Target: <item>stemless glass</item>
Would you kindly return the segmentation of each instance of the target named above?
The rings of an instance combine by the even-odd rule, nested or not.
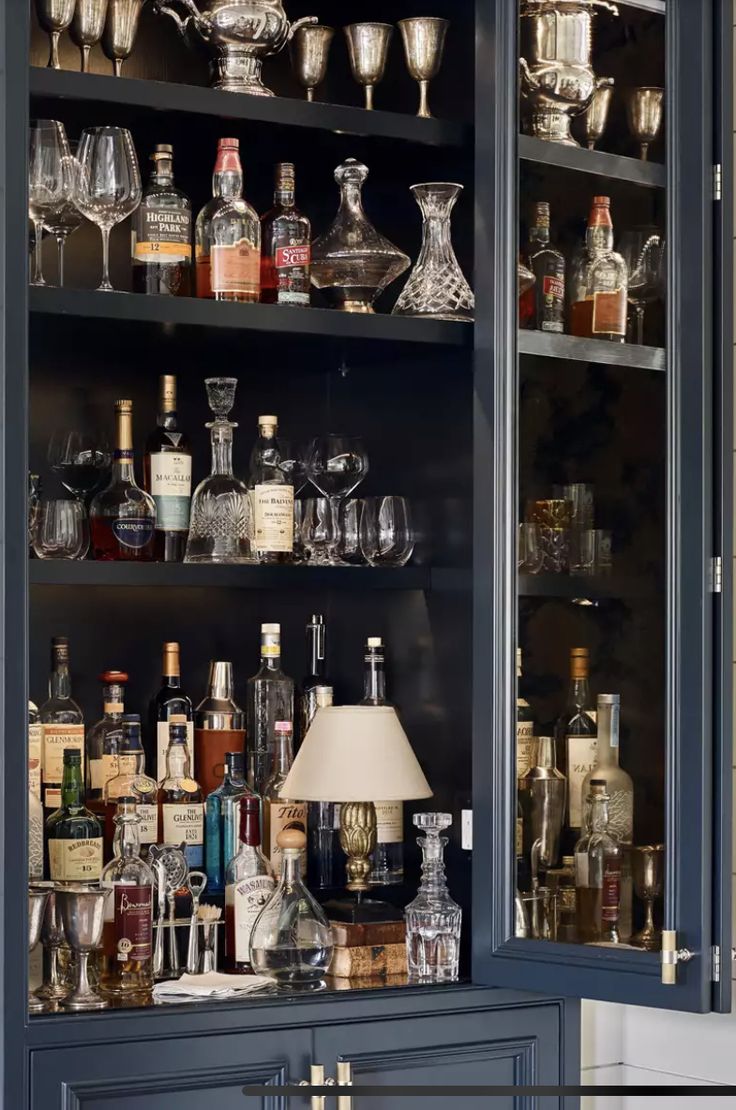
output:
[[[347,499],[342,503],[339,524],[339,535],[337,553],[341,561],[349,565],[361,565],[365,566],[367,561],[363,553],[361,545],[360,523],[363,506],[363,501],[359,499]]]
[[[33,549],[38,559],[68,559],[73,560],[85,558],[89,547],[89,534],[85,519],[84,504],[75,500],[51,500],[41,503],[37,510],[33,526]]]
[[[28,210],[34,225],[34,270],[31,284],[36,285],[46,285],[42,271],[42,231],[45,223],[57,213],[69,202],[72,192],[73,176],[70,150],[63,124],[57,121],[40,119],[31,121],[29,132],[29,177]]]
[[[412,556],[415,544],[409,504],[405,498],[393,496],[377,497],[364,500],[360,526],[361,548],[366,559],[371,566],[385,566],[402,567],[406,565]]]
[[[336,527],[337,518],[328,498],[307,498],[302,502],[301,523],[301,544],[309,565],[331,565],[339,537]]]
[[[319,492],[330,500],[334,519],[333,525],[334,541],[330,561],[334,565],[342,565],[336,550],[339,534],[340,503],[352,493],[368,474],[369,460],[361,437],[336,434],[329,434],[313,439],[307,458],[307,472],[310,480]]]
[[[74,202],[81,213],[100,228],[103,246],[103,279],[97,291],[113,291],[109,273],[109,240],[111,228],[129,216],[140,204],[142,189],[138,161],[130,132],[124,128],[104,126],[84,130],[79,141],[76,162]]]

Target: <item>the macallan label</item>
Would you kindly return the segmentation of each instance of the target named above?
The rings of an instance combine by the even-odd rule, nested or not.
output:
[[[596,762],[597,738],[588,736],[567,736],[568,799],[568,824],[571,828],[578,829],[582,827],[583,806],[582,789],[583,783],[586,777],[593,769]]]
[[[537,746],[537,741],[533,734],[533,721],[517,721],[516,728],[516,753],[517,779],[523,776],[536,764]]]
[[[133,255],[138,262],[165,263],[189,262],[192,253],[191,244],[191,214],[188,210],[176,209],[160,206],[142,206],[137,211],[132,239]]]
[[[157,766],[156,777],[158,782],[162,782],[166,775],[166,756],[170,739],[170,721],[157,722]],[[193,721],[183,721],[179,723],[185,723],[187,728],[187,743],[190,765],[190,774],[196,775],[194,760],[194,726]]]
[[[151,477],[151,493],[156,504],[157,514],[156,528],[160,531],[177,531],[186,532],[189,527],[192,463],[191,457],[188,453],[170,452],[161,452],[150,455]]]
[[[122,517],[114,520],[112,524],[112,532],[120,545],[130,549],[140,549],[144,547],[151,541],[154,531],[155,521],[154,516],[146,515],[135,517]]]
[[[227,885],[225,894],[226,906],[232,907],[234,922],[235,952],[235,961],[239,963],[250,963],[250,941],[253,928],[256,919],[268,901],[275,887],[275,879],[270,875],[261,875],[243,879],[236,883]]]
[[[136,812],[140,818],[139,833],[141,845],[158,843],[158,806],[154,804],[139,803],[136,808]]]
[[[307,830],[307,804],[303,802],[296,802],[279,800],[275,801],[271,800],[267,803],[269,807],[269,837],[267,847],[271,867],[276,877],[281,875],[283,858],[282,851],[277,842],[277,838],[280,832],[286,829],[296,829],[302,831],[306,836]],[[301,854],[301,868],[303,878],[306,873],[306,848]]]
[[[99,879],[103,862],[103,841],[100,837],[84,839],[51,838],[48,842],[50,878],[55,881],[95,881]]]
[[[377,827],[376,838],[378,844],[403,843],[403,803],[399,801],[376,801],[375,806]]]
[[[105,921],[114,922],[115,958],[117,962],[126,963],[130,961],[141,962],[150,960],[152,956],[153,906],[151,886],[120,883],[105,883],[112,891],[112,895],[107,898],[105,906]]]
[[[601,905],[601,918],[603,922],[614,923],[618,922],[620,901],[621,879],[621,869],[620,864],[616,859],[607,858],[604,863]]]
[[[258,552],[291,553],[293,549],[294,531],[294,486],[285,485],[261,484],[256,486],[254,492],[254,529],[255,547]]]
[[[258,298],[260,291],[260,250],[243,237],[239,242],[230,245],[212,244],[210,256],[210,277],[212,292],[216,294],[245,294]]]
[[[104,754],[100,758],[90,760],[90,783],[93,790],[102,790],[107,782],[118,775],[118,755]]]
[[[29,724],[28,737],[28,779],[30,792],[40,800],[41,796],[41,772],[43,753],[43,725],[39,722]]]
[[[42,771],[44,784],[60,784],[63,776],[63,755],[64,749],[78,749],[82,754],[82,768],[84,764],[84,726],[80,724],[66,724],[44,723],[43,727],[43,754]]]

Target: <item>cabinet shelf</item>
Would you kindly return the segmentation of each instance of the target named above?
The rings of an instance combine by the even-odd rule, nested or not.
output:
[[[523,161],[533,162],[625,181],[652,188],[664,188],[666,184],[666,170],[664,165],[602,151],[590,151],[582,147],[572,147],[521,134],[518,139],[519,158]]]
[[[618,344],[607,341],[521,329],[518,333],[518,350],[520,355],[543,357],[661,371],[666,371],[666,352],[664,348],[627,344]]]
[[[612,576],[600,577],[590,577],[549,574],[520,575],[518,589],[520,597],[544,599],[566,599],[580,602],[602,600],[623,600],[656,596],[655,584],[649,579]]]

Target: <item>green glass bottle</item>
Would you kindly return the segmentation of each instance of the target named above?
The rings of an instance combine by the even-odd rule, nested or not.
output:
[[[99,880],[103,862],[103,838],[101,825],[97,817],[84,805],[84,789],[82,769],[82,753],[77,749],[63,749],[63,774],[61,790],[61,807],[48,818],[46,824],[49,874],[52,881],[78,881],[95,882]]]

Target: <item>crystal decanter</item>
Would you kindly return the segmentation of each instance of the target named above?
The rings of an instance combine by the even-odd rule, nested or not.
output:
[[[412,186],[412,192],[423,215],[423,239],[419,258],[393,310],[394,314],[443,320],[473,322],[475,302],[473,293],[458,263],[451,240],[451,212],[464,187],[453,183],[427,183]]]
[[[451,814],[435,813],[414,814],[413,822],[426,836],[416,839],[423,852],[422,878],[417,897],[405,908],[408,968],[410,980],[426,982],[448,982],[458,979],[462,910],[449,895],[446,882],[443,855],[448,839],[439,834],[453,823]]]
[[[205,426],[211,430],[212,460],[212,472],[197,488],[193,496],[189,533],[185,558],[185,563],[226,564],[254,563],[251,540],[252,536],[250,501],[246,485],[234,476],[232,461],[233,431],[238,425],[227,419],[234,403],[237,378],[212,378],[206,380],[208,400],[214,419]]]

